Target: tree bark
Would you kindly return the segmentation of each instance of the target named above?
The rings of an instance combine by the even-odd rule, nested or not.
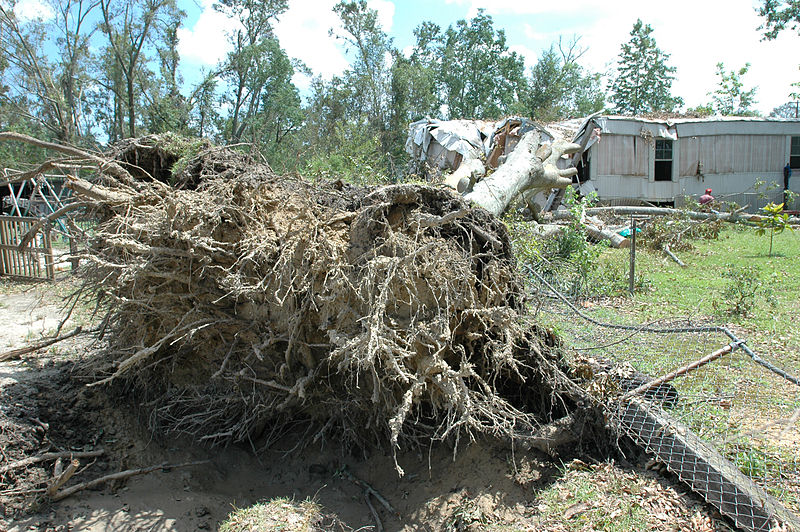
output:
[[[635,214],[648,215],[669,215],[682,214],[694,220],[718,220],[731,222],[742,221],[757,221],[762,217],[757,214],[743,214],[738,212],[728,213],[701,212],[693,211],[685,211],[671,208],[651,207],[623,206],[615,207],[595,207],[587,209],[586,213],[590,215],[606,214],[627,215]],[[566,213],[553,213],[554,219],[565,219],[570,216]],[[800,224],[800,218],[793,217],[789,219],[789,224]]]
[[[556,164],[561,155],[574,153],[580,149],[580,145],[559,141],[554,142],[552,146],[540,146],[540,135],[538,131],[530,131],[523,136],[514,150],[508,157],[505,163],[490,176],[477,183],[472,191],[465,195],[465,199],[473,202],[497,216],[501,215],[518,195],[524,191],[531,189],[565,188],[571,184],[571,177],[577,173],[576,168],[559,169]]]
[[[445,179],[445,184],[462,194],[469,193],[478,177],[484,175],[486,171],[484,164],[480,159],[476,158],[464,159],[457,169]]]

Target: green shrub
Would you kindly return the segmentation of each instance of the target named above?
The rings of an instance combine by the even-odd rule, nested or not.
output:
[[[751,266],[729,266],[722,276],[728,280],[721,293],[722,303],[714,302],[714,309],[729,316],[746,317],[756,308],[758,301],[762,299],[771,301],[772,291],[764,285],[761,279],[759,267]]]

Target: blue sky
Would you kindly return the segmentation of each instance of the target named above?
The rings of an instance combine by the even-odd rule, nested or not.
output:
[[[561,36],[567,39],[579,34],[581,45],[588,49],[583,58],[584,65],[603,74],[613,69],[622,43],[628,40],[630,31],[637,18],[653,26],[655,39],[662,50],[671,54],[670,64],[678,68],[673,93],[685,99],[688,107],[709,102],[708,94],[716,87],[715,64],[721,60],[729,70],[751,62],[750,72],[744,79],[746,87],[758,86],[757,108],[764,113],[787,101],[791,83],[800,81],[800,36],[788,29],[774,42],[761,41],[757,28],[761,22],[755,11],[756,0],[673,0],[668,3],[633,0],[571,0],[567,2],[546,2],[536,0],[368,0],[369,5],[379,12],[382,24],[400,49],[413,45],[413,29],[426,19],[445,27],[460,19],[472,17],[482,7],[494,18],[495,27],[505,29],[510,49],[524,56],[529,68],[541,53]],[[338,25],[331,9],[336,0],[289,0],[290,9],[277,24],[276,31],[288,54],[304,61],[316,73],[328,78],[347,68],[347,59],[339,44],[328,36],[328,29]],[[189,70],[211,65],[225,50],[224,32],[225,24],[211,9],[211,0],[190,0],[184,8],[192,14],[183,35],[185,44],[182,56],[189,61]],[[297,78],[301,88],[309,81]]]

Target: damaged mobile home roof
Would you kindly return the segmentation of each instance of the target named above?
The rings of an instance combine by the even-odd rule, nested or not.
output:
[[[606,115],[595,115],[588,118],[576,132],[573,141],[579,143],[591,128],[600,128],[602,134],[641,135],[644,131],[656,138],[675,139],[682,137],[741,134],[786,135],[797,134],[800,119],[720,116],[698,118],[694,117],[683,117],[664,119],[652,119],[641,117]],[[595,124],[590,128],[588,127],[590,123]]]
[[[520,125],[519,135],[536,128],[542,133],[544,141],[549,142],[557,138],[551,131],[528,118],[512,116],[496,121],[466,120],[439,120],[427,118],[419,120],[410,124],[408,138],[406,144],[406,151],[416,159],[423,160],[438,156],[430,146],[437,144],[441,146],[445,152],[458,153],[466,159],[487,157],[491,152],[496,133],[503,129],[509,121],[518,121]],[[443,156],[438,158],[443,162],[447,157]]]

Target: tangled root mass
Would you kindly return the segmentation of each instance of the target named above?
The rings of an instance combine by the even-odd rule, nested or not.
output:
[[[570,408],[559,393],[560,362],[543,340],[546,335],[525,320],[524,296],[505,226],[484,210],[471,207],[448,190],[405,184],[363,190],[337,183],[321,185],[276,174],[222,149],[207,149],[186,165],[193,188],[157,187],[126,202],[102,206],[106,213],[91,245],[90,281],[109,304],[107,335],[114,367],[107,379],[126,382],[146,399],[154,429],[190,434],[203,441],[222,443],[275,433],[298,421],[314,428],[309,438],[332,433],[349,442],[392,446],[432,438],[454,438],[481,433],[507,437],[563,414]]]

